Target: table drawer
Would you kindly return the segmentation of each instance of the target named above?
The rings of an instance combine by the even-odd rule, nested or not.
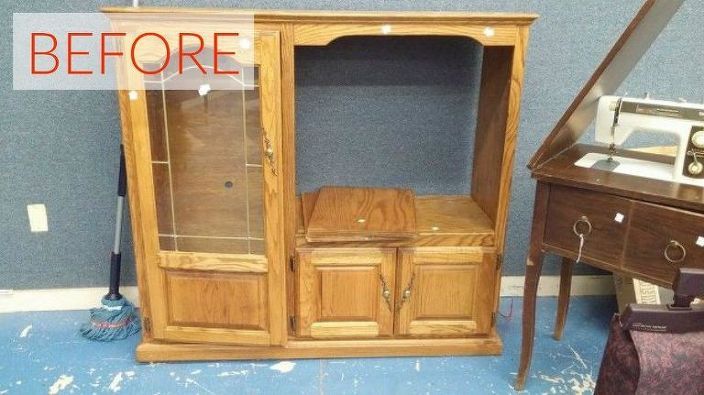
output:
[[[672,283],[678,267],[695,267],[704,268],[704,215],[692,212],[641,202],[634,202],[631,221],[626,250],[624,257],[624,268],[641,274],[645,277],[665,283]]]
[[[582,251],[582,260],[604,266],[617,267],[623,252],[628,221],[628,216],[632,202],[628,199],[606,194],[592,192],[585,190],[553,185],[550,190],[548,211],[544,237],[544,244],[563,250],[558,253],[570,252],[575,258],[579,251],[580,239],[577,233],[581,232],[585,234],[585,241]]]

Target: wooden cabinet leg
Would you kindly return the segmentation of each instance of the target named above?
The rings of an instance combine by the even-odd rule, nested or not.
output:
[[[563,257],[561,266],[560,283],[556,321],[553,336],[555,340],[560,340],[562,337],[568,311],[569,307],[572,273],[575,262],[573,260]]]
[[[539,248],[529,254],[526,266],[523,306],[522,339],[520,362],[515,388],[515,390],[519,391],[524,389],[526,379],[530,366],[531,359],[534,340],[535,324],[535,315],[537,291],[542,268],[543,255]]]

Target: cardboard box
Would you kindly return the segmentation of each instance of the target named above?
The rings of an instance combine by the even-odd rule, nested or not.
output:
[[[674,294],[672,290],[665,288],[640,280],[614,274],[613,276],[619,312],[623,312],[626,306],[631,303],[646,304],[667,304],[672,302]]]

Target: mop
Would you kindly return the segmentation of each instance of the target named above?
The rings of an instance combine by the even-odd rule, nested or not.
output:
[[[121,264],[121,254],[120,250],[122,225],[124,206],[124,201],[127,185],[124,152],[121,144],[118,190],[117,211],[113,251],[111,252],[109,293],[101,299],[101,306],[90,310],[90,322],[80,327],[80,333],[85,337],[92,340],[103,341],[121,340],[139,331],[141,327],[139,319],[134,306],[125,298],[119,292]]]

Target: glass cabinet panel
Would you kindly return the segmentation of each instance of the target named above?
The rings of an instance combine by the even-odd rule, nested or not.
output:
[[[155,89],[146,91],[160,250],[264,255],[264,220],[262,155],[261,151],[262,139],[258,75],[255,71],[255,85],[246,90],[208,90],[211,84],[242,84],[235,76],[221,76],[204,78],[199,70],[190,69],[185,77],[202,83],[194,85],[201,89],[183,90],[169,90],[170,79],[162,75],[144,83],[161,85]]]

